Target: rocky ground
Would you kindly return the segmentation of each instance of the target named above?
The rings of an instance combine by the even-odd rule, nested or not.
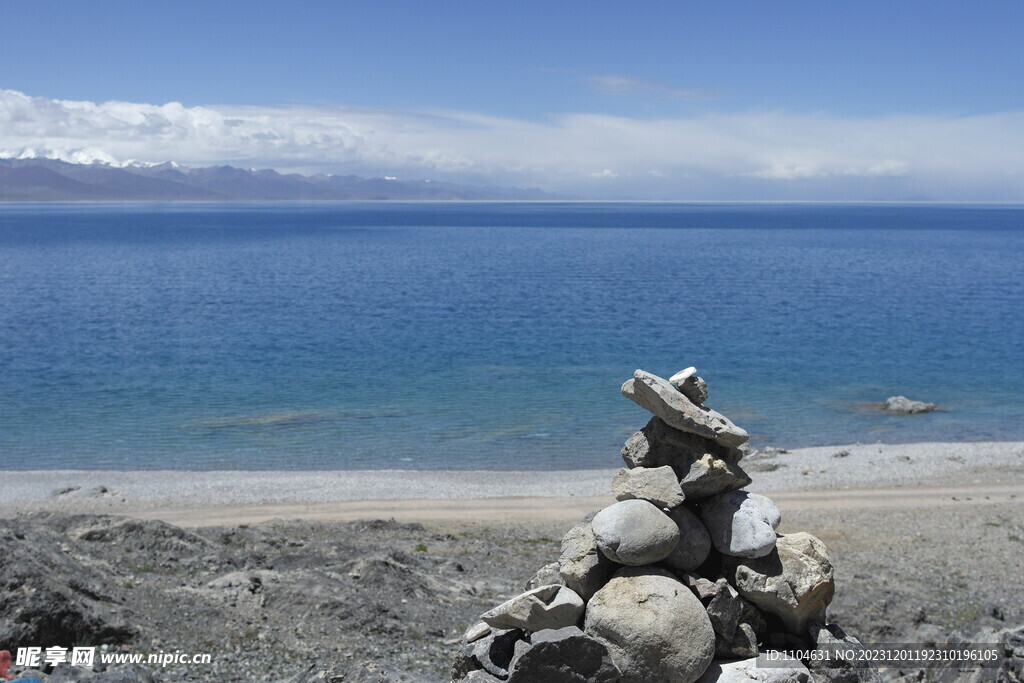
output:
[[[151,673],[121,669],[119,681],[313,681],[302,672],[333,669],[337,680],[380,680],[384,670],[399,680],[445,681],[455,641],[480,613],[520,591],[538,568],[557,558],[564,523],[422,525],[381,521],[339,522],[280,521],[186,530],[159,522],[111,516],[38,513],[0,521],[0,650],[26,646],[110,644],[135,652],[210,652],[213,664],[150,669]],[[836,571],[837,593],[829,618],[868,642],[926,642],[953,632],[1024,625],[1024,517],[1019,501],[964,500],[942,507],[842,507],[839,497],[834,507],[784,510],[781,531],[801,529],[814,533],[828,545]],[[75,669],[77,679],[86,680],[86,671]]]

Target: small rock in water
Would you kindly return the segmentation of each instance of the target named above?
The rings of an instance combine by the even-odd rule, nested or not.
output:
[[[559,585],[550,585],[541,587],[521,594],[482,614],[480,619],[495,629],[510,629],[519,628],[530,631],[562,627],[576,624],[584,610],[584,603],[580,596],[567,587]]]
[[[912,400],[904,396],[895,396],[887,398],[884,404],[884,409],[888,412],[899,414],[918,414],[925,413],[937,410],[938,406],[935,404]]]
[[[684,502],[684,495],[674,471],[668,466],[652,468],[621,469],[612,480],[611,490],[617,500],[639,499],[648,501],[661,508],[673,508]]]
[[[612,561],[627,565],[636,566],[650,564],[664,559],[675,549],[680,537],[679,529],[675,522],[653,504],[643,500],[633,499],[618,502],[599,512],[593,519],[592,526],[599,550]]]
[[[772,501],[766,497],[740,490],[721,494],[702,502],[699,508],[699,516],[707,529],[717,550],[725,555],[748,558],[762,557],[770,553],[775,546],[776,538],[775,530],[781,521],[781,514]]]

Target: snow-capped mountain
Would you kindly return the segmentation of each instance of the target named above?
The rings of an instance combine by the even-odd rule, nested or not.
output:
[[[468,186],[425,180],[405,181],[394,178],[362,178],[358,176],[282,174],[272,170],[239,169],[228,165],[189,169],[174,162],[152,163],[132,161],[119,162],[96,150],[82,150],[63,154],[45,150],[24,149],[0,159],[0,201],[68,201],[89,200],[120,201],[143,200],[168,201],[307,200],[371,200],[394,199],[427,200],[550,199],[554,197],[539,190]]]

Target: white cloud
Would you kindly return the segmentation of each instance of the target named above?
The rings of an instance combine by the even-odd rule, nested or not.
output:
[[[586,113],[563,114],[541,122],[489,116],[465,111],[412,111],[320,106],[265,107],[160,105],[123,102],[79,102],[32,97],[16,91],[0,90],[0,155],[45,154],[70,159],[176,161],[190,165],[231,164],[244,167],[270,167],[285,171],[348,173],[539,187],[586,196],[633,196],[656,198],[874,198],[884,196],[928,195],[939,199],[1024,199],[1024,162],[1017,151],[1024,148],[1024,111],[967,116],[917,115],[859,118],[779,112],[710,113],[698,116],[652,120]]]
[[[677,99],[690,100],[701,100],[711,98],[714,94],[713,90],[702,88],[682,88],[671,86],[661,83],[615,74],[587,76],[586,80],[591,86],[601,91],[613,94],[636,93],[648,93]]]

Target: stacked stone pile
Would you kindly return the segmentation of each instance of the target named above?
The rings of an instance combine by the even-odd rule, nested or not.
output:
[[[565,682],[690,682],[769,680],[808,681],[812,675],[798,660],[782,669],[754,669],[754,658],[767,648],[856,647],[857,642],[826,622],[825,614],[834,592],[833,570],[824,543],[808,533],[776,534],[782,515],[770,499],[744,490],[752,482],[740,465],[748,433],[706,405],[707,385],[690,367],[667,380],[639,369],[622,387],[622,394],[655,415],[626,442],[621,453],[626,465],[611,481],[616,503],[586,517],[564,535],[559,561],[543,567],[528,585],[527,591],[488,611],[464,635],[452,669],[452,681]],[[852,681],[871,677],[857,670],[815,671],[815,679]]]

